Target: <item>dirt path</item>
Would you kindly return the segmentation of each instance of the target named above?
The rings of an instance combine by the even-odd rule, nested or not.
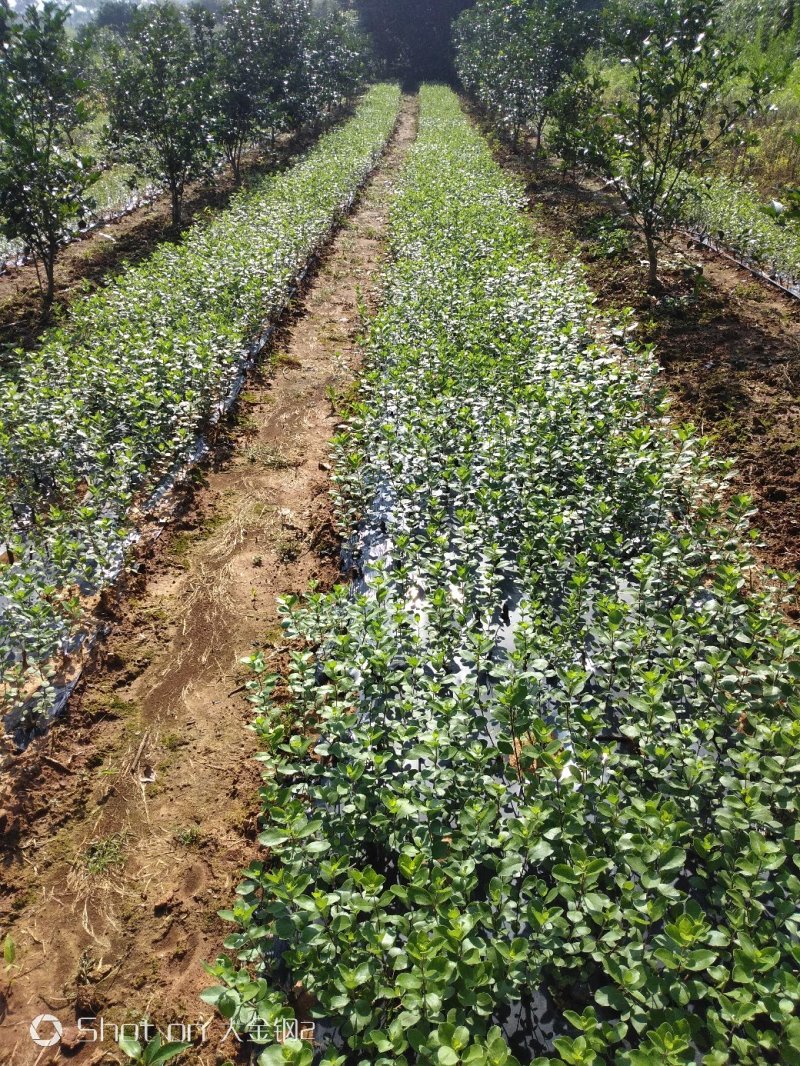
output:
[[[662,253],[661,274],[667,294],[658,302],[644,291],[643,246],[635,234],[627,230],[617,201],[596,182],[568,178],[547,161],[532,163],[498,144],[497,157],[509,169],[523,177],[536,230],[558,257],[578,257],[587,269],[588,280],[604,308],[635,308],[642,340],[654,343],[673,402],[673,417],[692,422],[713,439],[720,454],[735,459],[734,491],[752,495],[758,510],[754,522],[763,540],[760,556],[769,565],[783,571],[800,571],[800,303],[721,257],[677,236]],[[788,606],[788,614],[800,619],[800,606]]]
[[[148,1017],[158,1025],[197,1023],[213,1014],[196,996],[210,982],[201,965],[214,957],[229,929],[216,916],[217,907],[229,906],[241,869],[259,852],[255,844],[258,774],[247,724],[251,712],[240,687],[247,672],[239,662],[257,646],[276,647],[281,642],[275,596],[304,590],[311,578],[328,584],[338,575],[338,543],[330,522],[327,453],[338,418],[332,399],[346,395],[356,369],[360,302],[375,299],[391,187],[415,131],[415,100],[405,98],[397,134],[357,206],[335,239],[273,354],[275,363],[246,392],[226,457],[207,470],[177,530],[169,532],[153,557],[143,562],[139,596],[124,606],[105,649],[104,659],[58,727],[13,762],[8,791],[0,797],[0,825],[5,837],[3,923],[17,947],[14,967],[0,966],[5,1016],[0,1032],[0,1062],[24,1066],[61,1061],[65,1053],[80,1063],[120,1061],[110,1025]],[[62,1042],[42,1050],[31,1041],[28,1025],[40,1013],[54,1014],[66,1028]],[[207,1063],[237,1058],[233,1041],[217,1046],[225,1029],[215,1028],[208,1044],[186,1056],[190,1062]],[[79,1042],[75,1025],[79,1017],[103,1018],[107,1042]]]

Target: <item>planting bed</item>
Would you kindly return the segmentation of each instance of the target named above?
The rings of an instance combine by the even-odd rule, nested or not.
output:
[[[398,114],[399,90],[383,85],[368,92],[353,121],[324,137],[304,162],[245,193],[209,225],[192,231],[179,245],[161,247],[146,263],[131,269],[103,290],[74,307],[65,326],[49,332],[36,354],[0,383],[0,600],[0,660],[8,729],[29,725],[54,702],[61,656],[76,648],[84,632],[86,602],[119,572],[132,532],[165,487],[202,449],[197,434],[226,408],[241,385],[246,345],[287,305],[292,284],[355,195],[385,144]]]
[[[755,509],[752,520],[760,535],[757,551],[761,561],[786,573],[800,569],[800,303],[718,254],[677,236],[662,253],[663,299],[656,300],[646,293],[643,278],[644,243],[626,224],[617,200],[595,182],[568,177],[545,159],[533,162],[496,144],[497,156],[508,171],[523,175],[534,231],[561,260],[579,257],[600,305],[608,309],[635,308],[641,337],[654,344],[665,384],[673,398],[672,417],[691,422],[712,438],[717,454],[736,460],[729,484],[734,492],[752,495]],[[786,608],[794,618],[800,617],[797,601]]]
[[[691,432],[670,430],[655,390],[656,362],[600,317],[578,272],[551,263],[533,250],[520,187],[503,174],[448,89],[424,88],[419,135],[392,210],[392,248],[385,300],[366,341],[369,371],[338,451],[336,483],[356,584],[286,604],[290,667],[274,674],[263,656],[254,655],[251,691],[264,771],[262,856],[250,865],[227,917],[235,926],[205,998],[262,1047],[259,1061],[458,1064],[537,1062],[649,1064],[800,1062],[798,947],[798,640],[768,593],[751,591],[754,563],[745,549],[747,501],[719,502],[720,465]],[[314,1021],[322,1049],[273,1039],[277,1019]]]
[[[689,201],[685,214],[685,223],[694,234],[711,241],[723,250],[728,250],[745,264],[772,277],[796,296],[800,298],[800,229],[795,221],[782,224],[765,211],[765,205],[755,191],[728,179],[718,178],[708,183],[698,184],[695,198]]]

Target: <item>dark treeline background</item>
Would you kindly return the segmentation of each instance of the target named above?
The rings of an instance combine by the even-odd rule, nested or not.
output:
[[[450,81],[454,80],[452,37],[452,22],[463,10],[471,5],[472,0],[312,0],[312,6],[319,15],[341,8],[358,11],[363,28],[370,34],[382,75],[397,76],[410,83],[425,79]],[[73,9],[73,19],[77,22],[93,19],[101,24],[116,27],[130,18],[131,5],[124,0],[100,0],[99,5],[83,1],[84,14],[77,15]],[[222,3],[216,0],[199,0],[198,5],[216,15]],[[26,0],[19,0],[17,7],[25,6]]]
[[[470,5],[471,0],[354,0],[352,5],[360,14],[362,25],[372,38],[377,59],[384,65],[387,73],[394,73],[409,81],[420,80],[451,80],[454,76],[451,28],[454,18]]]

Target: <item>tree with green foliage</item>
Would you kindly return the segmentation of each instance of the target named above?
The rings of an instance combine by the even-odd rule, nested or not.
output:
[[[31,5],[19,18],[3,0],[0,8],[0,159],[0,227],[6,236],[24,243],[42,265],[45,279],[41,286],[45,313],[53,302],[55,261],[60,244],[83,218],[87,207],[85,192],[91,178],[91,161],[76,144],[76,132],[88,120],[88,110],[84,100],[83,51],[67,32],[68,10],[50,1],[40,9]]]
[[[648,260],[648,288],[659,291],[658,258],[660,245],[679,220],[688,198],[694,194],[686,178],[703,170],[713,151],[732,144],[742,136],[741,120],[760,106],[768,87],[763,75],[744,66],[737,47],[719,28],[720,0],[623,0],[608,11],[606,39],[608,49],[622,61],[629,77],[625,91],[609,102],[598,85],[592,93],[585,77],[574,82],[573,91],[581,95],[581,107],[571,109],[572,130],[561,130],[590,169],[604,177],[614,187],[644,239]]]
[[[264,3],[251,3],[246,0],[233,0],[223,11],[216,42],[216,53],[214,69],[214,93],[213,130],[215,138],[224,151],[236,183],[240,181],[242,155],[247,145],[255,139],[263,124],[269,73],[265,58],[269,34],[269,23],[265,17]]]
[[[256,0],[252,3],[233,0],[223,10],[220,27],[215,36],[213,134],[228,160],[237,183],[240,176],[242,154],[247,145],[279,130],[295,129],[307,122],[315,122],[338,101],[352,96],[364,80],[368,45],[352,14],[339,11],[315,13],[307,0]]]
[[[208,13],[196,12],[187,15],[177,4],[166,1],[137,10],[127,39],[111,42],[105,84],[111,143],[120,158],[136,167],[144,176],[167,187],[171,197],[173,225],[180,224],[182,200],[187,182],[203,173],[208,166],[212,155],[212,31],[213,21]]]
[[[565,75],[586,49],[594,19],[576,0],[480,0],[477,4],[463,13],[455,23],[456,68],[463,85],[507,130],[516,148],[522,131],[529,127],[535,134],[537,152],[540,147],[544,125],[552,111],[553,97]]]
[[[552,122],[548,138],[548,149],[559,158],[565,170],[576,170],[586,162],[586,153],[582,137],[577,136],[577,131],[583,130],[589,116],[596,113],[598,102],[605,88],[601,75],[581,61],[577,63],[551,99]]]
[[[276,23],[270,54],[273,82],[270,101],[276,129],[297,129],[316,116],[313,100],[312,67],[311,58],[314,20],[309,0],[276,0]]]
[[[127,0],[103,0],[96,10],[92,23],[93,28],[100,30],[110,30],[123,36],[128,35],[137,10],[138,5]]]
[[[365,81],[369,70],[369,43],[351,12],[335,11],[314,18],[312,24],[312,34],[309,58],[311,69],[310,87],[314,113],[318,117],[342,102],[352,98]]]
[[[538,58],[533,36],[529,33],[530,11],[524,2],[497,3],[492,0],[481,0],[459,17],[455,26],[456,69],[464,89],[489,111],[509,134],[513,145],[517,146],[520,134],[533,118],[535,107],[535,87],[531,80]]]

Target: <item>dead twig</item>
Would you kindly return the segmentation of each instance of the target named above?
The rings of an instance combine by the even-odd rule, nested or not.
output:
[[[46,755],[42,757],[44,763],[61,772],[70,774],[74,772],[70,766],[51,756]]]

